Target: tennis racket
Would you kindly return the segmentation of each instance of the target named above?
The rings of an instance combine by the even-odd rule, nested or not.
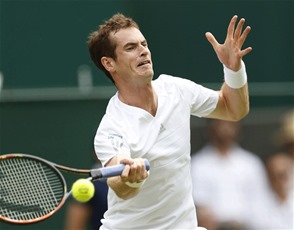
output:
[[[18,224],[28,224],[38,222],[46,219],[50,217],[62,207],[68,197],[70,196],[71,192],[67,192],[67,188],[65,180],[60,171],[88,175],[87,179],[92,180],[117,176],[121,174],[125,166],[124,164],[89,170],[87,169],[77,169],[59,165],[36,156],[25,154],[8,154],[0,156],[0,220],[11,223]],[[148,161],[145,160],[146,169],[149,170],[150,166]]]

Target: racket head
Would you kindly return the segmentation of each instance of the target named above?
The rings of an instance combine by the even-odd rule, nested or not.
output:
[[[18,224],[29,224],[41,221],[48,218],[58,211],[65,201],[67,196],[66,194],[67,190],[66,183],[61,173],[52,165],[47,161],[35,156],[24,154],[9,154],[0,156],[0,220],[11,223]]]

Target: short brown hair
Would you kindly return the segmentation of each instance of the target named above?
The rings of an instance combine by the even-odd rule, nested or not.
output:
[[[104,56],[113,58],[115,61],[116,57],[115,49],[117,44],[109,37],[112,32],[117,32],[122,29],[133,27],[140,29],[138,25],[132,18],[127,17],[120,13],[114,15],[103,24],[99,26],[97,30],[91,33],[88,38],[88,46],[90,55],[92,60],[97,67],[104,72],[109,79],[114,83],[114,81],[111,75],[104,67],[101,62],[101,58]]]

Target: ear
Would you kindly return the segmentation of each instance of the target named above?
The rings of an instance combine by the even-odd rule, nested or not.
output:
[[[105,56],[101,58],[101,62],[104,67],[108,72],[112,72],[114,67],[113,65],[114,63],[113,64],[113,59],[108,57],[105,57]]]

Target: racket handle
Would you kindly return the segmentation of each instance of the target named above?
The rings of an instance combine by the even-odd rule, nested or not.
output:
[[[91,170],[90,175],[91,176],[93,180],[102,178],[106,178],[116,176],[122,175],[121,174],[125,167],[125,164],[120,164],[118,165],[110,166],[102,168]],[[146,170],[149,170],[150,168],[150,164],[148,160],[144,158]]]

